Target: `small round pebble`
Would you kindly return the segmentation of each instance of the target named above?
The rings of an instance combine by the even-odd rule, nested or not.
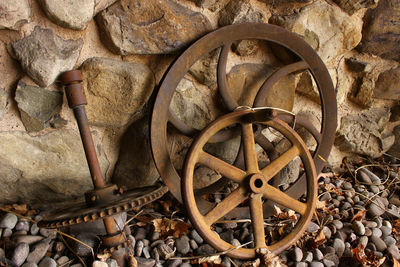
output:
[[[6,213],[0,220],[0,228],[6,228],[13,229],[16,225],[18,221],[18,220],[17,216],[11,213]]]
[[[391,236],[387,236],[383,239],[384,241],[388,247],[392,245],[396,244],[396,240]]]
[[[314,233],[318,231],[320,229],[319,225],[311,221],[308,225],[306,231],[310,233]]]
[[[140,241],[136,242],[135,255],[136,256],[140,257],[143,251],[144,245],[143,241],[142,240],[138,240]]]
[[[297,247],[295,247],[292,251],[291,249],[290,255],[293,260],[297,262],[300,262],[303,258],[303,253],[301,249]]]
[[[377,250],[383,252],[387,247],[387,246],[383,240],[381,238],[372,236],[371,239],[371,240],[375,245]]]
[[[345,249],[345,245],[343,241],[344,240],[338,239],[340,238],[335,238],[333,243],[333,247],[334,247],[339,258],[342,257],[343,254]]]
[[[40,229],[39,228],[37,225],[38,224],[32,224],[30,229],[30,233],[33,235],[37,235],[38,234]]]
[[[14,250],[11,259],[12,263],[16,266],[21,266],[25,261],[28,256],[29,252],[29,245],[26,243],[21,243],[17,245],[17,246]]]
[[[298,267],[306,267],[309,265],[305,262],[297,262],[295,266]]]
[[[190,231],[192,232],[190,233],[192,238],[196,241],[197,244],[202,244],[204,241],[202,237],[200,236],[196,230],[192,230],[194,231]]]
[[[21,267],[37,267],[37,264],[35,263],[29,262],[24,263]]]
[[[336,266],[334,262],[330,260],[326,259],[323,259],[322,261],[325,267],[334,267]]]
[[[312,262],[313,258],[313,256],[312,251],[311,253],[310,251],[306,253],[303,259],[304,262]]]
[[[382,232],[382,237],[384,237],[388,236],[392,233],[392,229],[390,227],[386,226],[383,225],[380,229]]]
[[[66,256],[62,256],[56,260],[57,265],[63,265],[69,261],[69,258]]]
[[[314,260],[321,261],[323,258],[323,254],[319,249],[315,249],[313,252],[313,256]]]
[[[372,236],[379,237],[383,236],[382,235],[382,231],[378,228],[373,228],[372,231]]]
[[[361,223],[363,222],[355,220],[352,225],[352,228],[356,234],[361,236],[365,234],[365,226]]]
[[[42,259],[38,266],[39,267],[57,267],[57,264],[55,260],[49,257],[46,257]],[[107,267],[107,265],[105,266],[96,266],[99,267]]]
[[[28,232],[30,228],[29,223],[28,221],[24,220],[20,220],[15,226],[15,230],[18,231],[24,231]]]
[[[99,261],[97,260],[92,263],[92,267],[108,267],[108,264],[105,262]]]
[[[28,263],[29,262],[32,262],[36,264],[38,264],[43,257],[44,257],[50,246],[48,242],[44,241],[42,241],[33,246],[33,248],[31,252],[29,254],[27,258]]]
[[[176,240],[175,244],[176,246],[177,252],[181,253],[182,255],[186,255],[190,250],[189,238],[185,235],[182,236]]]
[[[309,266],[310,267],[324,267],[324,264],[322,262],[318,262],[314,261],[310,263]]]

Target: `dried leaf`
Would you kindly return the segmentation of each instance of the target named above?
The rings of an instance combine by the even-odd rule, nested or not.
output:
[[[163,208],[166,213],[170,213],[171,212],[170,208],[171,210],[172,202],[170,200],[164,201],[160,200],[159,202]]]
[[[281,261],[280,257],[274,254],[270,251],[267,251],[267,253],[263,255],[262,260],[262,266],[275,267],[287,267],[287,265],[286,265]]]
[[[376,267],[380,266],[385,262],[386,258],[386,257],[379,258],[375,256],[374,252],[371,251],[365,252],[364,247],[361,243],[357,247],[352,250],[352,251],[356,257],[357,260],[365,267]]]
[[[205,263],[210,266],[212,266],[216,264],[221,264],[221,259],[219,255],[213,255],[215,256],[204,257],[197,259],[195,263],[196,263],[200,264]]]
[[[363,219],[367,211],[368,210],[359,210],[354,216],[351,221],[352,223],[354,220],[361,221]]]
[[[400,264],[394,256],[392,254],[393,266],[394,267],[400,267]]]
[[[190,225],[182,221],[178,220],[172,220],[167,218],[164,218],[160,219],[154,219],[152,222],[155,228],[154,232],[159,232],[161,233],[161,237],[173,236],[174,238],[178,238],[187,233],[188,233],[188,229],[190,228]]]
[[[274,206],[276,213],[275,217],[279,219],[291,219],[297,221],[297,218],[295,214],[295,211],[289,209],[288,211],[284,212],[278,207],[274,205]]]
[[[319,230],[319,231],[316,237],[315,238],[311,238],[308,240],[307,241],[307,246],[311,249],[315,249],[317,248],[326,242],[326,238],[325,235],[322,230]]]
[[[97,258],[101,260],[99,261],[105,262],[109,257],[110,259],[111,255],[110,253],[107,253],[103,254],[97,254]]]
[[[256,260],[243,263],[241,266],[242,267],[259,267],[261,263],[260,259],[258,257]]]
[[[137,261],[134,256],[130,255],[129,258],[129,267],[138,267],[138,265]]]
[[[318,198],[316,204],[316,209],[322,210],[326,209],[326,201],[320,201]]]

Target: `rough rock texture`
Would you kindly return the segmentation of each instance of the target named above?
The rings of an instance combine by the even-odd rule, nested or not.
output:
[[[0,132],[0,181],[2,185],[0,189],[0,201],[4,202],[8,202],[25,201],[23,202],[58,200],[64,199],[74,196],[81,195],[92,187],[89,171],[79,135],[71,130],[59,130],[40,136],[32,137],[25,133],[21,132]],[[108,166],[108,162],[100,145],[96,146],[98,152],[100,164],[104,173]],[[95,144],[99,144],[98,138],[95,138]]]
[[[219,21],[219,25],[223,26],[228,25],[241,23],[248,22],[265,22],[265,18],[262,12],[255,9],[250,5],[249,0],[231,0],[224,8],[220,13]]]
[[[20,81],[17,86],[15,97],[21,115],[21,119],[24,125],[28,132],[37,131],[42,130],[50,125],[50,121],[54,116],[60,112],[63,99],[61,92],[51,91],[36,86],[32,86],[28,85],[21,81]]]
[[[112,59],[102,58],[90,58],[83,63],[81,69],[84,81],[83,84],[88,103],[86,108],[88,119],[90,124],[94,125],[112,127],[119,127],[139,118],[143,115],[143,108],[150,96],[154,88],[154,76],[152,72],[146,65],[139,63],[130,63]]]
[[[28,0],[21,0],[9,1],[5,0],[0,2],[0,29],[5,29],[18,30],[20,27],[29,22],[31,13],[31,9]]]
[[[336,134],[335,144],[340,150],[369,156],[375,158],[380,156],[390,148],[394,142],[394,138],[393,134],[385,132],[385,129],[390,117],[390,111],[385,108],[377,108],[375,109],[370,109],[356,114],[352,114],[342,117],[340,128]]]
[[[20,63],[24,71],[41,87],[46,87],[54,82],[60,73],[73,69],[78,57],[83,44],[82,39],[74,40],[64,40],[50,30],[41,28],[37,25],[33,32],[28,36],[11,44],[13,52]]]
[[[131,188],[153,185],[158,179],[160,177],[153,160],[151,152],[149,134],[150,134],[149,125],[149,116],[146,116],[132,124],[126,132],[122,139],[119,157],[114,172],[112,179],[113,182],[119,185]]]
[[[396,100],[400,100],[400,68],[395,68],[397,69],[392,69],[384,72],[380,74],[375,86],[374,91],[374,95],[376,98],[387,99]]]
[[[97,14],[103,10],[107,8],[119,0],[95,0],[94,7],[94,14]]]
[[[80,30],[85,29],[88,23],[92,19],[94,12],[94,0],[39,0],[42,7],[49,19],[58,25],[63,27],[70,28],[76,30]]]
[[[364,22],[365,25],[363,31],[363,35],[361,49],[364,52],[372,53],[380,56],[384,58],[400,61],[400,46],[398,45],[400,41],[400,6],[398,0],[381,0],[376,8],[368,11],[365,17]]]
[[[177,51],[211,30],[211,25],[207,18],[200,13],[196,13],[170,0],[163,1],[151,0],[147,1],[131,0],[122,0],[109,8],[101,12],[97,17],[98,24],[103,33],[102,37],[105,44],[112,52],[123,55],[134,54],[159,54],[172,53]]]
[[[333,1],[337,4],[345,11],[350,15],[352,15],[359,10],[365,8],[375,8],[379,0],[335,0]]]
[[[355,86],[354,84],[355,90],[350,94],[349,95],[349,99],[362,107],[367,108],[371,107],[374,101],[374,95],[375,81],[372,77],[362,76],[364,77],[359,77],[355,82]]]
[[[395,137],[395,141],[393,145],[388,152],[388,154],[390,154],[396,157],[399,157],[400,159],[400,126],[396,126],[393,130],[393,133]]]
[[[221,49],[219,48],[217,49],[212,51],[205,57],[197,61],[193,64],[189,70],[189,73],[193,75],[196,79],[198,81],[203,84],[207,86],[209,86],[217,82],[217,69],[218,61]]]
[[[220,105],[218,101],[218,97],[216,89],[211,89],[196,83],[191,77],[187,75],[181,81],[178,85],[170,105],[170,109],[184,122],[196,129],[202,130],[208,123],[217,118],[220,113],[217,109]]]
[[[212,11],[216,11],[216,10],[221,8],[225,6],[229,1],[230,0],[189,0],[195,3],[198,6],[202,8],[206,8]]]
[[[238,103],[239,105],[246,106],[253,106],[253,102],[258,91],[264,82],[273,72],[274,68],[268,65],[259,64],[245,63],[246,64],[237,65],[232,68],[227,77],[228,86],[234,98]],[[295,83],[292,76],[287,76],[280,79],[270,90],[265,100],[265,106],[279,107],[288,110],[292,110],[294,102],[295,90]]]
[[[336,6],[320,0],[318,0],[313,3],[301,8],[300,11],[288,16],[272,16],[270,23],[279,25],[302,36],[317,52],[325,63],[334,59],[338,56],[352,49],[357,46],[361,39],[362,22],[356,17],[351,17]]]
[[[1,119],[6,108],[8,100],[7,101],[8,97],[8,94],[4,89],[0,88],[0,119]]]

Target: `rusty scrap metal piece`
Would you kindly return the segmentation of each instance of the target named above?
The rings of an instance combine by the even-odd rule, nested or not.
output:
[[[103,220],[107,235],[102,237],[103,244],[110,250],[116,251],[125,244],[125,240],[121,231],[112,216],[121,212],[125,212],[140,207],[157,199],[164,195],[169,190],[164,186],[156,186],[137,189],[123,192],[115,185],[106,185],[97,156],[84,107],[87,103],[81,84],[82,78],[80,71],[75,70],[66,72],[61,75],[61,79],[64,84],[69,107],[73,109],[78,126],[82,141],[94,188],[95,189],[85,193],[85,199],[80,202],[54,212],[39,222],[39,227],[52,228],[58,228],[81,223],[90,222],[100,219]],[[114,255],[119,261],[120,266],[123,266],[121,255]]]
[[[191,222],[201,236],[210,244],[219,251],[228,251],[228,256],[244,259],[255,258],[257,251],[266,250],[278,254],[298,240],[304,232],[312,217],[315,209],[317,193],[317,175],[313,159],[307,147],[299,135],[287,124],[273,116],[269,120],[259,121],[258,111],[247,110],[230,113],[219,118],[213,122],[201,132],[193,142],[185,159],[182,183],[182,198]],[[198,203],[196,199],[193,184],[193,177],[195,166],[200,164],[221,173],[227,178],[239,185],[236,189],[210,210],[206,212],[199,210]],[[254,248],[242,248],[234,249],[235,247],[221,239],[212,229],[213,224],[236,207],[247,201],[249,203],[250,213],[255,241]],[[210,138],[220,130],[238,123],[242,129],[242,142],[244,146],[245,170],[236,167],[204,151],[203,148]],[[295,211],[301,216],[293,231],[274,244],[266,244],[264,225],[263,199],[271,200],[277,204]],[[272,128],[279,132],[291,142],[292,146],[285,152],[261,170],[258,164],[253,126],[256,122]],[[306,203],[295,199],[268,183],[271,179],[296,157],[300,157],[304,166],[306,181]]]
[[[278,26],[260,23],[246,23],[222,27],[208,34],[197,41],[186,50],[174,63],[163,80],[156,98],[153,110],[151,124],[151,146],[154,160],[157,168],[163,180],[175,198],[182,202],[181,193],[180,176],[172,164],[167,137],[167,124],[171,124],[183,134],[192,137],[200,132],[179,120],[176,115],[171,112],[169,107],[177,86],[193,64],[210,52],[218,48],[222,48],[217,68],[217,79],[219,92],[226,105],[228,112],[235,110],[238,105],[231,94],[226,81],[226,66],[229,52],[233,43],[240,40],[253,39],[263,40],[280,47],[296,56],[296,62],[286,62],[290,64],[275,71],[262,85],[253,102],[254,108],[263,105],[265,97],[274,84],[282,77],[297,71],[307,70],[311,73],[318,88],[321,101],[321,112],[322,116],[321,129],[317,130],[310,122],[300,116],[296,115],[296,126],[305,128],[313,135],[317,142],[317,147],[313,155],[313,159],[318,173],[321,171],[333,145],[337,123],[337,115],[336,94],[328,71],[319,56],[301,37]],[[286,190],[287,194],[296,199],[300,198],[304,193],[303,189],[307,183],[304,176]],[[234,134],[228,131],[222,131],[212,137],[208,142],[220,142],[237,135],[238,131]],[[256,141],[259,145],[270,143],[263,135],[258,135]],[[293,119],[279,113],[277,118],[281,118],[285,121],[289,122]],[[202,203],[206,208],[210,208],[210,203]]]

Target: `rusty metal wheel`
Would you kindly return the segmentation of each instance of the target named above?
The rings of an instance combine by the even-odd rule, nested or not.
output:
[[[246,110],[231,113],[223,116],[212,123],[198,135],[192,144],[186,158],[182,182],[182,197],[191,222],[196,229],[206,241],[220,251],[231,251],[227,254],[233,257],[245,259],[253,258],[259,253],[266,249],[273,253],[278,254],[299,239],[305,230],[312,217],[315,208],[317,191],[316,171],[314,162],[308,149],[299,135],[287,124],[276,118],[262,118],[266,121],[260,121],[259,111]],[[196,165],[204,165],[221,173],[226,177],[239,185],[236,190],[227,196],[210,211],[203,213],[198,208],[193,188],[193,175]],[[249,204],[255,242],[254,248],[240,248],[231,250],[234,246],[222,240],[218,234],[211,229],[214,223],[247,200]],[[211,155],[203,150],[204,145],[216,134],[225,128],[234,125],[240,125],[242,132],[242,141],[244,148],[245,170],[240,169],[226,162]],[[301,216],[292,232],[273,244],[266,245],[264,225],[263,199],[272,201],[282,206],[293,210]],[[258,164],[253,127],[253,123],[259,123],[275,129],[288,139],[292,145],[288,150],[264,168],[260,169]],[[304,166],[307,187],[305,203],[293,198],[267,183],[298,155],[301,159]]]
[[[259,90],[253,102],[253,107],[259,107],[263,105],[267,93],[276,82],[283,77],[297,71],[308,70],[311,74],[318,88],[321,104],[321,122],[320,129],[316,129],[308,121],[301,117],[296,117],[296,125],[307,129],[318,142],[313,154],[313,158],[318,174],[325,164],[333,144],[337,121],[337,114],[336,97],[330,76],[323,62],[312,48],[299,36],[280,27],[272,25],[259,23],[245,23],[234,25],[226,26],[208,34],[197,41],[192,45],[175,61],[162,81],[153,109],[151,124],[151,145],[155,164],[163,180],[176,199],[181,200],[180,176],[173,165],[170,154],[167,137],[167,125],[172,124],[180,133],[192,137],[196,135],[199,131],[183,123],[175,114],[170,111],[170,105],[177,86],[195,62],[215,49],[222,48],[219,57],[217,72],[218,91],[223,99],[227,112],[233,111],[239,106],[231,95],[226,80],[226,68],[229,52],[233,43],[240,40],[258,39],[276,45],[293,54],[296,61],[280,68],[267,78]],[[294,198],[298,199],[304,192],[298,189],[305,187],[306,179],[301,177],[285,191]],[[231,130],[225,130],[212,137],[211,142],[218,142],[229,139],[237,133]],[[271,142],[262,135],[256,135],[256,142],[266,151],[271,150]],[[291,120],[282,116],[281,119],[285,121]]]

